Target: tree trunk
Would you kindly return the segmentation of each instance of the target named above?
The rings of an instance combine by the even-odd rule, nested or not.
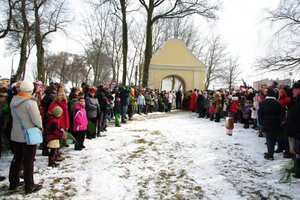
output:
[[[149,68],[152,56],[152,47],[153,49],[152,42],[152,18],[154,6],[153,5],[149,5],[149,7],[147,19],[146,36],[145,57],[143,69],[142,84],[143,87],[147,87],[148,85],[149,72]]]
[[[123,35],[122,33],[123,41],[123,68],[122,85],[126,86],[124,85],[126,85],[127,67],[127,63],[128,45],[128,31],[126,17],[126,2],[124,0],[120,0],[122,15],[122,21]]]
[[[23,75],[23,79],[24,81],[27,61],[28,57],[27,56],[27,46],[29,38],[29,31],[30,31],[29,27],[29,23],[27,19],[26,12],[26,0],[22,0],[21,9],[22,19],[24,28],[23,29],[23,35],[20,48],[20,59],[18,68],[16,73],[13,77],[11,82],[15,82],[21,79],[22,73]]]
[[[38,71],[37,79],[39,79],[43,84],[45,80],[44,57],[44,55],[43,40],[41,34],[40,25],[39,10],[39,6],[37,5],[37,1],[35,0],[34,3],[35,21],[35,41],[37,53],[36,52],[37,60],[37,73]]]

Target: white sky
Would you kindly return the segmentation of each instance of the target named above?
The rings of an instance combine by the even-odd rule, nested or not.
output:
[[[256,58],[265,55],[268,49],[269,42],[272,36],[272,33],[268,24],[261,24],[260,22],[264,8],[275,8],[278,1],[272,0],[223,0],[223,9],[219,16],[219,20],[217,29],[227,43],[228,45],[228,52],[234,57],[238,55],[240,56],[240,67],[243,72],[241,76],[248,84],[252,85],[253,81],[257,81],[263,78],[284,78],[285,74],[281,73],[270,75],[262,75],[258,77],[250,76],[254,73],[252,68]],[[51,47],[57,47],[50,51],[69,51],[75,53],[77,49],[81,49],[81,47],[71,41],[67,41],[67,39],[61,36],[51,44]],[[4,48],[5,46],[3,38],[0,42],[0,52],[1,68],[0,73],[1,77],[9,77],[11,70],[12,56],[4,57]],[[18,55],[14,55],[14,69],[17,69],[18,59]]]

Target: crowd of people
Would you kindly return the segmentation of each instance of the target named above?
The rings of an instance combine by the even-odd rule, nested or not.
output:
[[[275,81],[271,86],[264,85],[257,91],[250,87],[241,87],[235,90],[225,91],[221,89],[217,91],[201,91],[196,89],[184,92],[178,91],[167,91],[147,88],[135,89],[128,86],[117,86],[113,89],[107,88],[101,85],[97,87],[83,83],[78,87],[74,87],[69,90],[63,83],[53,83],[46,87],[38,80],[33,83],[26,80],[15,83],[8,87],[0,83],[0,125],[1,133],[10,143],[10,148],[14,156],[10,167],[9,178],[10,185],[8,190],[13,190],[20,186],[25,184],[25,192],[29,193],[39,191],[43,186],[34,184],[33,171],[37,145],[27,145],[24,138],[24,134],[12,109],[15,109],[22,123],[25,128],[38,127],[44,134],[44,139],[40,147],[43,156],[48,156],[48,167],[58,167],[60,162],[66,159],[62,156],[61,147],[70,145],[65,143],[66,137],[73,138],[74,150],[79,151],[85,148],[84,139],[92,139],[103,136],[103,132],[107,131],[109,121],[113,121],[115,126],[118,127],[133,119],[134,114],[140,115],[155,112],[169,112],[173,109],[188,109],[198,114],[197,118],[205,118],[217,122],[226,117],[232,117],[235,123],[243,123],[246,130],[252,124],[252,128],[258,130],[258,137],[266,137],[267,151],[264,155],[264,159],[273,160],[274,153],[283,152],[284,157],[296,159],[300,170],[300,146],[298,147],[300,136],[300,82],[294,83],[293,88],[278,86]],[[296,173],[295,177],[300,178],[300,173]],[[0,177],[0,181],[4,181],[6,177]],[[22,176],[25,182],[19,181]],[[277,142],[277,150],[274,149]]]
[[[274,153],[278,153],[283,152],[283,157],[295,160],[296,166],[294,176],[296,178],[300,178],[300,121],[300,80],[294,83],[292,88],[285,86],[278,86],[278,84],[275,80],[270,86],[266,85],[262,85],[260,90],[255,90],[251,87],[245,87],[241,86],[240,89],[224,91],[221,89],[217,91],[200,91],[195,89],[190,99],[190,109],[194,112],[199,113],[198,118],[209,118],[210,121],[220,122],[220,118],[231,117],[234,123],[242,123],[245,129],[249,128],[249,124],[253,124],[252,128],[258,131],[258,137],[266,137],[267,152],[264,154],[264,158],[268,160],[274,160]]]

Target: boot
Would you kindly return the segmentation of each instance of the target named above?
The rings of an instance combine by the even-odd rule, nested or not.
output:
[[[55,156],[50,157],[49,155],[48,160],[48,166],[52,167],[55,168],[53,167],[57,167],[61,164],[55,162]]]
[[[279,153],[283,152],[283,149],[281,147],[277,147],[277,149],[273,152],[277,153]]]
[[[91,135],[88,131],[86,134],[86,138],[88,139],[92,139]]]
[[[65,158],[60,155],[60,153],[59,153],[55,155],[55,161],[59,161],[59,162],[64,160]]]

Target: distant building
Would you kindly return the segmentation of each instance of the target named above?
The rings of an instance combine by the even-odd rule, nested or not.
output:
[[[253,88],[257,90],[258,90],[262,87],[261,86],[265,84],[269,86],[272,85],[272,84],[275,80],[278,84],[278,87],[282,86],[281,85],[285,86],[286,85],[291,86],[291,81],[290,79],[280,80],[278,79],[280,78],[274,79],[267,79],[269,78],[265,79],[259,81],[253,82]]]

